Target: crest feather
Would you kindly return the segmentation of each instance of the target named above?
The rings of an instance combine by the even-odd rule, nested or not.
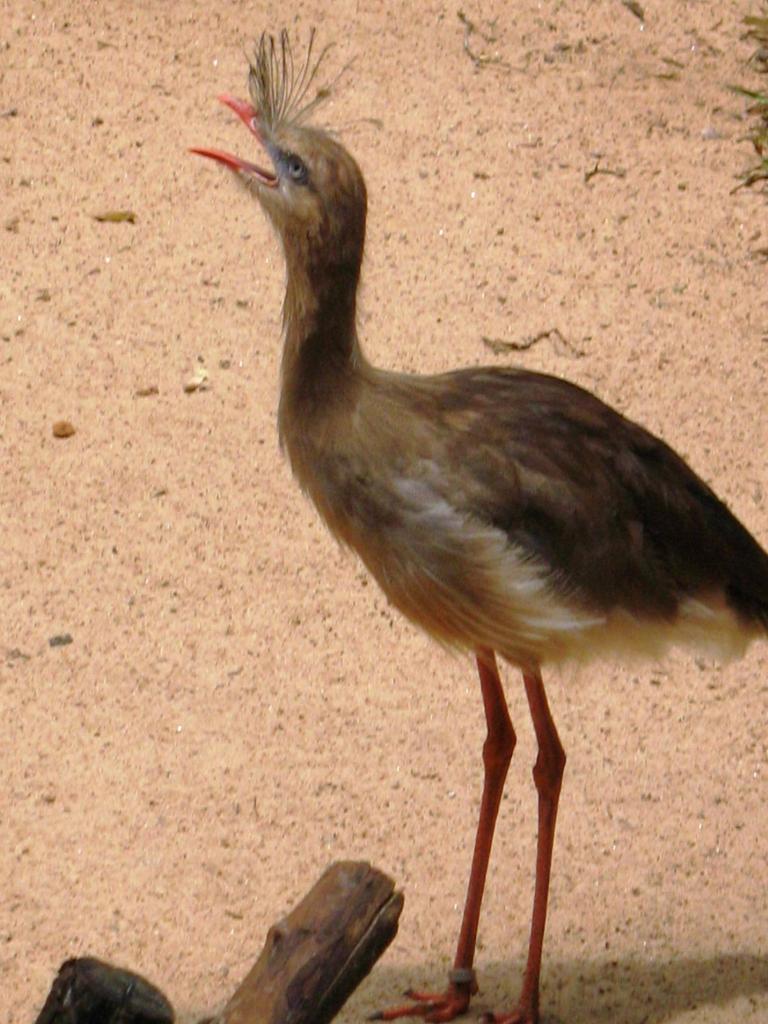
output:
[[[313,27],[310,32],[306,55],[300,65],[295,61],[288,31],[283,29],[277,38],[266,32],[262,34],[249,61],[249,90],[252,102],[267,130],[272,132],[282,124],[290,123],[298,124],[305,120],[319,104],[328,96],[330,91],[328,87],[317,88],[316,94],[307,100],[310,90],[314,87],[322,64],[332,45],[328,44],[315,57],[314,48],[316,32]]]

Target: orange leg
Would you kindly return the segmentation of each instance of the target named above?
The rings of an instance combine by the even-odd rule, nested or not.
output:
[[[450,973],[448,989],[440,994],[410,991],[406,995],[413,1003],[374,1014],[371,1019],[388,1021],[407,1016],[423,1017],[427,1022],[447,1022],[466,1011],[471,997],[477,990],[473,964],[480,912],[495,826],[507,772],[516,741],[493,651],[483,650],[476,653],[487,726],[487,737],[483,747],[484,781],[480,812],[468,889],[453,969]]]
[[[489,1015],[489,1019],[496,1024],[538,1024],[539,982],[557,809],[566,758],[549,709],[540,672],[523,673],[527,697],[539,748],[533,776],[538,795],[538,829],[535,889],[528,957],[518,1007],[510,1014]]]

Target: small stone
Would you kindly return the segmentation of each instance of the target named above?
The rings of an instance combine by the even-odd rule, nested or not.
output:
[[[199,367],[188,381],[183,386],[184,393],[191,393],[208,389],[208,370],[204,367]]]

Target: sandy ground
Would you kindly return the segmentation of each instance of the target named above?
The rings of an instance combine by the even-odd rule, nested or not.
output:
[[[392,873],[407,898],[398,940],[338,1019],[355,1022],[411,984],[441,985],[454,948],[480,791],[481,703],[471,663],[448,656],[394,615],[358,565],[339,551],[291,482],[274,433],[283,263],[265,220],[223,170],[185,153],[196,143],[250,153],[248,135],[214,95],[245,90],[244,49],[263,28],[316,25],[335,46],[333,66],[355,60],[321,115],[356,153],[369,183],[370,215],[360,330],[370,357],[390,367],[427,371],[512,358],[492,353],[482,338],[519,342],[555,329],[514,359],[576,380],[665,437],[693,463],[764,543],[768,540],[765,397],[767,385],[766,201],[754,192],[729,193],[750,158],[742,103],[725,85],[750,80],[740,3],[647,4],[645,25],[619,2],[472,4],[465,13],[496,40],[472,36],[472,50],[501,59],[477,68],[463,48],[464,28],[453,5],[379,3],[92,3],[0,2],[0,443],[0,609],[0,1022],[33,1020],[61,960],[88,952],[143,971],[171,996],[183,1021],[193,1021],[227,997],[259,951],[264,932],[334,858],[365,858]],[[678,653],[659,665],[605,665],[549,676],[549,695],[569,758],[560,818],[543,982],[544,1019],[562,1024],[768,1022],[767,647],[725,668]],[[520,739],[503,804],[478,949],[479,1011],[512,1005],[523,960],[532,887],[535,799],[529,774],[535,751],[519,677],[507,672],[508,692]],[[98,223],[94,213],[132,209],[136,223]],[[204,367],[209,388],[186,394],[182,385]],[[66,440],[52,437],[52,424],[65,418],[77,431]]]

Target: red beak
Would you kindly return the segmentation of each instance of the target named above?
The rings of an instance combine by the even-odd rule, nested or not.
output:
[[[254,176],[263,184],[270,187],[276,187],[278,182],[277,176],[271,171],[265,169],[256,164],[226,152],[215,149],[207,148],[191,147],[190,152],[212,159],[226,166],[236,172],[240,172]],[[265,138],[260,128],[258,112],[248,103],[226,94],[222,94],[217,99],[234,111],[258,140],[265,146]]]

